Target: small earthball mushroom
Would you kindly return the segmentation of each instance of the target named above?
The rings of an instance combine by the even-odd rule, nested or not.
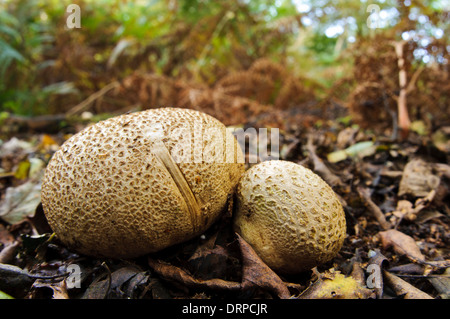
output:
[[[69,247],[83,254],[114,258],[131,258],[157,251],[172,245],[186,241],[204,232],[218,217],[225,208],[228,200],[244,170],[243,154],[231,132],[218,120],[206,114],[194,110],[171,108],[160,108],[118,116],[95,124],[76,134],[66,141],[54,155],[48,164],[42,186],[42,204],[49,224],[60,240]]]
[[[273,269],[281,273],[292,274],[307,270],[331,260],[341,249],[346,233],[346,224],[344,211],[337,196],[328,184],[310,170],[292,162],[277,160],[258,163],[245,172],[238,184],[237,193],[237,207],[234,219],[235,230],[247,241],[266,264]]]

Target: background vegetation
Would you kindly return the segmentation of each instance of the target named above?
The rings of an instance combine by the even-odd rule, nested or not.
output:
[[[383,121],[388,116],[386,105],[395,111],[396,99],[400,90],[398,78],[399,72],[393,42],[405,41],[406,75],[416,83],[409,106],[416,118],[438,113],[448,114],[449,13],[444,1],[383,0],[373,1],[296,0],[258,1],[235,0],[231,1],[185,0],[124,1],[112,0],[90,1],[15,0],[0,2],[0,107],[3,112],[32,116],[47,114],[78,113],[86,109],[96,113],[113,112],[169,105],[202,108],[230,124],[248,121],[238,110],[257,103],[282,109],[342,106],[354,111],[353,117],[363,123],[371,115],[367,105],[380,105],[377,113]],[[67,22],[73,19],[66,10],[70,3],[78,4],[81,10],[81,28],[67,28]],[[262,59],[273,64],[261,63],[250,72],[252,65]],[[268,87],[270,92],[263,97],[256,92]],[[253,76],[257,73],[268,76],[263,79]],[[236,112],[225,111],[232,104]],[[218,86],[223,94],[219,100],[217,90]],[[234,101],[222,102],[232,97]],[[91,96],[105,87],[98,95]],[[413,76],[420,69],[419,76]]]
[[[134,0],[0,0],[0,298],[384,298],[450,298],[450,206],[450,151],[449,6],[446,0],[251,0]],[[332,261],[295,276],[277,276],[235,235],[231,221],[231,209],[202,236],[136,260],[113,260],[84,256],[68,250],[52,233],[40,202],[42,176],[47,163],[63,142],[85,127],[101,119],[128,112],[167,106],[191,108],[211,114],[230,127],[279,128],[279,158],[306,166],[322,177],[338,195],[346,214],[347,234],[342,249]],[[261,136],[246,138],[246,165],[262,159],[248,150],[274,142]],[[78,264],[84,274],[81,287],[70,287],[66,266]],[[374,264],[382,271],[380,288],[370,284]],[[80,28],[70,28],[77,20],[69,6],[74,4],[80,7]]]

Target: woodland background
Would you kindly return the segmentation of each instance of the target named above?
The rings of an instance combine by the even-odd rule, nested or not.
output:
[[[154,260],[133,265],[82,259],[88,274],[81,289],[69,290],[59,281],[26,277],[21,271],[61,277],[61,267],[80,257],[67,252],[50,239],[39,204],[39,184],[41,173],[54,151],[70,136],[89,124],[122,113],[166,106],[192,108],[211,114],[229,126],[281,128],[280,158],[297,162],[312,168],[328,182],[340,196],[346,210],[348,237],[338,258],[314,272],[293,278],[284,278],[291,296],[318,296],[311,287],[320,290],[324,281],[340,280],[340,272],[359,282],[362,290],[352,295],[334,291],[329,297],[394,298],[414,297],[417,289],[420,297],[447,298],[449,294],[449,156],[450,152],[449,1],[382,0],[374,1],[294,0],[258,1],[158,0],[151,1],[103,0],[98,1],[8,0],[0,2],[0,247],[1,263],[19,267],[14,270],[1,269],[0,290],[16,297],[202,297],[225,296],[237,286],[211,286],[204,282],[216,277],[239,283],[242,266],[236,239],[222,229],[213,228],[206,236],[206,241],[175,248],[176,253],[159,256],[173,268]],[[413,285],[374,290],[366,287],[366,268],[371,263],[378,263],[386,269],[386,260],[391,264],[383,279],[391,284],[392,276]],[[242,293],[241,297],[280,297],[280,288],[255,284],[252,293]],[[66,10],[71,3],[80,5],[81,28],[69,28],[67,22],[74,21]],[[15,287],[4,278],[26,278]]]

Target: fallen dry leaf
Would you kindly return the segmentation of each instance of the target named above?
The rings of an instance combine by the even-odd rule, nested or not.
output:
[[[299,299],[364,299],[373,298],[375,295],[373,290],[367,288],[356,279],[350,276],[347,277],[338,271],[332,269],[323,274],[318,274],[318,279],[309,286],[299,297]]]
[[[69,299],[67,290],[67,286],[65,280],[56,281],[56,282],[52,281],[48,281],[40,279],[37,279],[33,284],[28,298],[33,299],[49,299],[47,298],[56,299]]]
[[[14,236],[11,233],[3,224],[0,224],[0,244],[4,245],[5,246],[13,243],[15,240]]]
[[[6,191],[5,197],[3,201],[0,205],[0,218],[11,224],[17,223],[23,220],[28,216],[33,216],[41,200],[41,185],[40,181],[31,180],[17,187],[9,187]]]
[[[389,272],[394,273],[398,273],[410,275],[424,275],[425,267],[424,265],[415,263],[409,263],[401,265],[400,265],[388,268]]]
[[[361,263],[357,262],[354,262],[352,266],[352,270],[350,276],[354,279],[359,283],[364,285],[365,281],[365,278],[364,271],[361,266]]]
[[[226,277],[229,271],[230,261],[230,256],[228,251],[220,245],[215,243],[221,241],[217,239],[217,232],[202,243],[200,243],[188,260],[190,271],[196,274],[202,274],[198,277],[204,280],[209,279]]]
[[[432,190],[436,190],[440,182],[440,177],[432,173],[432,165],[428,163],[421,159],[413,159],[406,165],[404,169],[402,178],[400,182],[398,196],[407,195],[411,195],[417,197],[424,197],[428,195]]]
[[[445,268],[450,266],[450,260],[445,260],[427,261],[417,245],[413,238],[397,230],[391,229],[392,230],[384,231],[379,233],[384,248],[393,247],[396,252],[401,255],[406,255],[410,260],[435,267],[441,268]]]
[[[397,202],[397,206],[395,210],[391,213],[400,220],[413,213],[414,209],[413,208],[413,203],[407,200],[400,200]]]
[[[396,252],[401,255],[406,255],[410,259],[415,262],[425,263],[425,256],[421,253],[420,249],[413,238],[395,229],[379,232],[381,238],[383,247],[385,248],[393,247]]]
[[[1,251],[0,252],[0,263],[8,264],[12,261],[16,254],[17,250],[20,245],[20,243],[19,241],[15,241],[15,242],[5,245]]]
[[[397,225],[404,219],[410,221],[415,221],[417,218],[419,213],[423,210],[428,207],[433,200],[435,196],[436,192],[435,190],[431,190],[426,196],[422,198],[418,198],[414,204],[407,200],[399,200],[396,209],[392,213],[398,220]]]
[[[289,298],[290,294],[286,284],[259,258],[249,244],[238,235],[238,238],[243,262],[242,275],[242,283],[215,278],[204,280],[195,278],[185,270],[170,264],[158,260],[148,259],[148,263],[154,272],[166,280],[181,283],[190,288],[199,289],[222,290],[229,290],[234,291],[251,288],[255,286],[271,292],[281,299]]]
[[[249,244],[238,234],[236,234],[238,238],[243,261],[243,273],[242,284],[244,288],[250,286],[254,285],[272,292],[281,299],[285,299],[290,297],[290,294],[286,284],[281,279],[277,274],[264,263]]]
[[[120,268],[108,274],[106,279],[95,282],[91,284],[82,297],[84,299],[93,299],[116,298],[131,298],[136,297],[136,289],[139,284],[146,283],[150,277],[144,271],[137,267],[132,265],[128,265]],[[109,271],[109,267],[105,267]]]

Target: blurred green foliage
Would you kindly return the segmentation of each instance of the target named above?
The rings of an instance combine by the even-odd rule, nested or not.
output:
[[[342,55],[352,44],[369,39],[375,33],[383,32],[394,38],[401,38],[405,33],[413,31],[412,37],[417,37],[417,42],[427,37],[448,35],[448,13],[441,1],[388,0],[373,1],[385,14],[379,29],[368,28],[368,19],[374,13],[368,10],[369,1],[306,0],[302,1],[235,0],[229,1],[195,0],[100,0],[96,1],[16,0],[0,1],[0,110],[19,114],[32,115],[58,112],[63,104],[75,104],[114,79],[120,79],[138,70],[212,84],[221,76],[232,70],[245,69],[258,58],[265,57],[286,63],[294,73],[310,78],[329,87],[352,67],[351,55]],[[67,29],[67,7],[72,2],[81,7],[81,29]]]
[[[29,115],[46,112],[45,103],[52,94],[65,94],[76,90],[70,83],[62,81],[43,86],[39,82],[39,71],[43,68],[50,66],[52,62],[43,58],[45,51],[53,48],[54,36],[52,32],[53,24],[42,17],[47,6],[47,2],[19,0],[13,3],[0,4],[7,7],[0,10],[0,102],[2,109],[15,113]],[[54,17],[61,14],[65,8],[61,6],[56,10],[58,1],[54,1],[52,5]]]

